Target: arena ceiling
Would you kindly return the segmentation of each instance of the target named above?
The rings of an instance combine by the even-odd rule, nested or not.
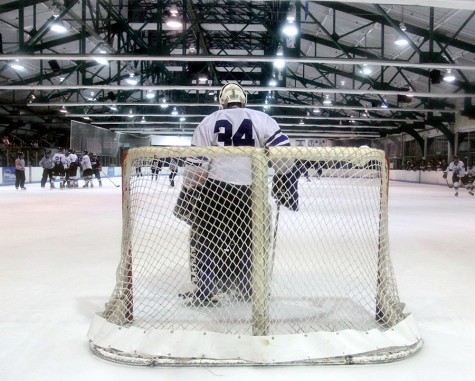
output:
[[[472,100],[475,94],[475,0],[419,0],[415,6],[408,0],[378,1],[328,1],[128,0],[0,1],[0,135],[14,132],[33,136],[55,131],[59,133],[69,130],[71,119],[117,131],[147,134],[190,134],[204,117],[218,108],[216,94],[224,83],[237,81],[249,91],[249,107],[263,110],[273,116],[288,134],[295,137],[372,138],[408,133],[421,141],[421,131],[436,127],[449,137],[456,113],[475,116]],[[297,36],[286,36],[282,30],[289,22],[297,27]],[[167,24],[173,16],[183,23],[177,30]],[[66,28],[63,32],[51,30],[60,23]],[[402,36],[407,42],[401,46],[394,42]],[[455,78],[448,83],[448,74]]]

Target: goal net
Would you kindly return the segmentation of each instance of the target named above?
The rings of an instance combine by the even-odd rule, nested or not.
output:
[[[104,310],[94,316],[88,335],[92,352],[111,361],[141,365],[213,365],[334,364],[385,362],[403,358],[416,352],[423,345],[415,321],[400,302],[389,254],[388,237],[388,168],[383,151],[367,148],[274,147],[267,149],[248,147],[143,147],[129,150],[123,164],[123,217],[122,252],[116,275],[116,286]]]

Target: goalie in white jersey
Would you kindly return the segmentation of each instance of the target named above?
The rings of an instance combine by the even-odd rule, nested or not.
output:
[[[252,178],[250,157],[221,157],[209,159],[201,157],[187,159],[185,167],[183,187],[175,211],[175,215],[191,224],[191,264],[194,283],[198,286],[198,290],[181,295],[185,298],[190,298],[188,304],[196,306],[206,305],[217,302],[215,294],[220,291],[232,291],[239,300],[249,300],[252,294],[251,283],[251,230],[251,186]],[[240,85],[233,83],[224,86],[221,90],[219,98],[222,108],[208,116],[199,124],[193,135],[192,146],[216,146],[220,147],[235,146],[251,146],[255,147],[278,146],[290,146],[289,138],[282,132],[274,119],[262,112],[246,108],[247,96]]]

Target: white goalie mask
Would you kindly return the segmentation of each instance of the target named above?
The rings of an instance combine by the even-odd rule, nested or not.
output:
[[[225,109],[227,108],[229,103],[240,103],[241,107],[245,107],[247,103],[247,96],[244,90],[241,86],[236,83],[230,83],[223,86],[220,92],[219,99],[220,105]]]

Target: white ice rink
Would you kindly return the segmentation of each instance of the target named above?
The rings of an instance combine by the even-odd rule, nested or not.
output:
[[[457,199],[448,187],[391,182],[389,190],[389,223],[390,249],[401,300],[406,303],[406,309],[414,315],[425,343],[421,351],[412,357],[398,362],[378,365],[348,366],[173,368],[155,368],[129,367],[103,361],[91,354],[86,335],[94,313],[102,310],[115,285],[115,273],[120,255],[121,229],[121,190],[104,178],[102,188],[55,191],[40,188],[39,184],[27,184],[27,191],[18,191],[12,186],[0,186],[0,230],[1,234],[0,297],[0,381],[69,381],[228,380],[252,381],[305,380],[363,380],[367,381],[410,380],[440,380],[463,381],[475,380],[475,199],[462,189]]]

